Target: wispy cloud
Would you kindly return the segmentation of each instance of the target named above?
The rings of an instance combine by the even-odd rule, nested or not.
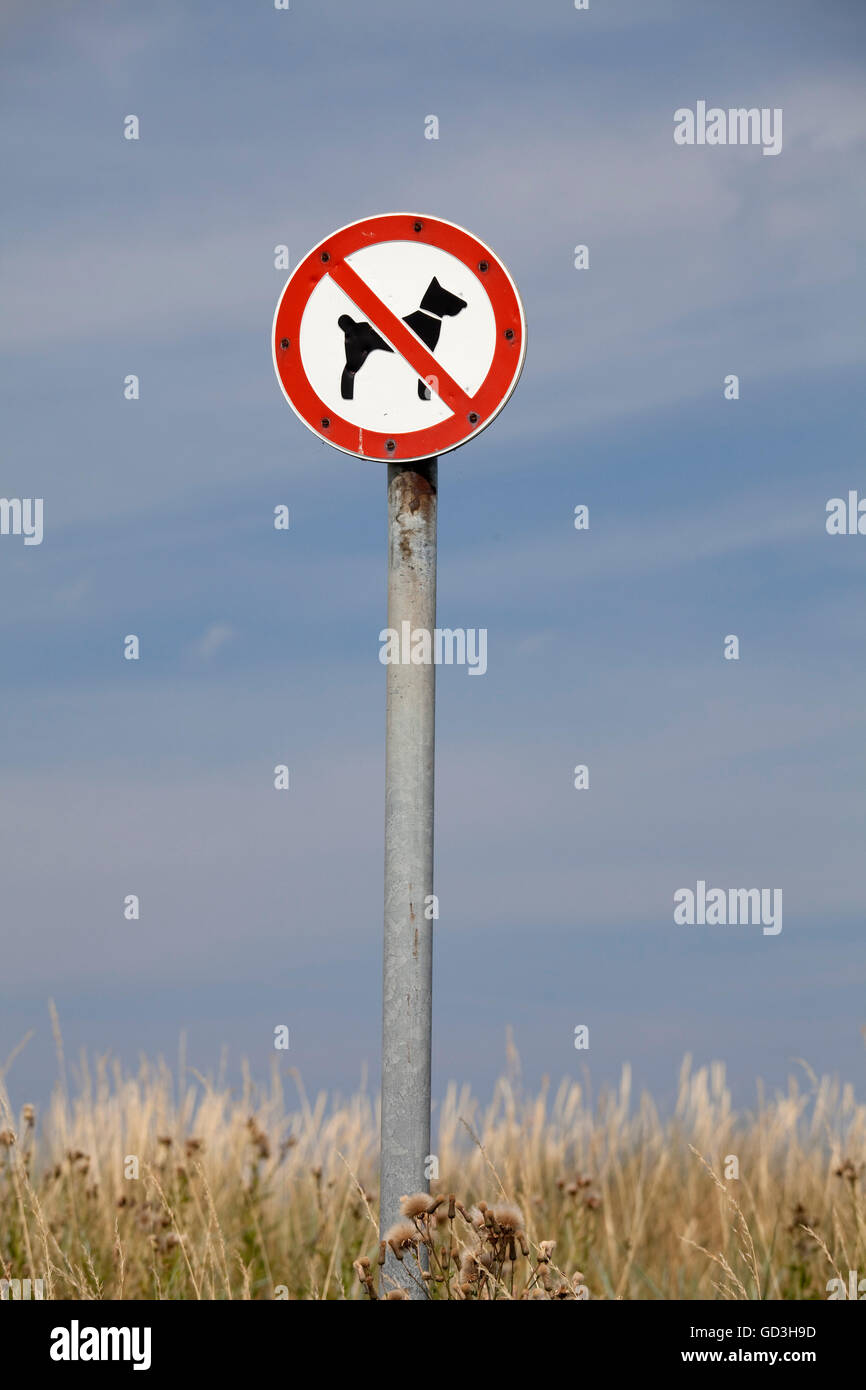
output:
[[[225,623],[214,623],[194,643],[192,649],[195,656],[204,661],[209,660],[235,636],[235,631],[233,627]]]

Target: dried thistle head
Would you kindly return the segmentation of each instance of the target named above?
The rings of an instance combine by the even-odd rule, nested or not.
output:
[[[388,1230],[385,1236],[385,1241],[399,1261],[403,1259],[403,1253],[416,1247],[420,1239],[418,1229],[409,1221],[399,1221]]]
[[[409,1219],[428,1214],[434,1206],[438,1206],[439,1202],[428,1194],[419,1192],[411,1195],[405,1195],[400,1198],[400,1206],[403,1216]]]
[[[250,1116],[247,1122],[247,1127],[250,1133],[249,1141],[256,1149],[260,1158],[265,1159],[269,1158],[271,1153],[270,1143],[266,1134],[259,1126],[254,1116]],[[321,1176],[321,1169],[319,1169],[319,1179]]]
[[[504,1204],[494,1208],[493,1213],[495,1221],[502,1231],[509,1233],[515,1233],[523,1229],[524,1225],[523,1215],[518,1207],[512,1204]]]
[[[846,1158],[842,1162],[834,1171],[836,1176],[840,1177],[854,1184],[858,1181],[862,1171],[862,1165],[859,1169],[850,1158]]]
[[[791,1234],[801,1238],[805,1233],[802,1228],[805,1226],[814,1227],[818,1224],[816,1220],[809,1217],[807,1210],[800,1201],[797,1203],[793,1210],[791,1222],[787,1228]]]
[[[25,1104],[22,1108],[22,1118],[25,1126],[29,1128],[33,1128],[35,1121],[35,1107],[31,1104]]]
[[[539,1247],[539,1263],[548,1263],[551,1259],[556,1245],[556,1241],[545,1240],[540,1242]]]
[[[12,1148],[16,1141],[16,1137],[12,1130],[5,1129],[0,1132],[0,1147]]]

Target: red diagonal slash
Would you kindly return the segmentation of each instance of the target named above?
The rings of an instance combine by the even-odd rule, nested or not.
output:
[[[472,400],[451,377],[417,337],[383,302],[344,260],[329,266],[329,275],[352,300],[355,305],[422,379],[433,377],[439,382],[437,394],[455,414],[468,414],[472,408]]]

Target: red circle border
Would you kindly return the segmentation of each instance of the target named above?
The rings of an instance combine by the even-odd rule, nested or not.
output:
[[[506,268],[489,247],[461,227],[425,215],[396,213],[374,216],[343,227],[315,246],[293,271],[282,292],[274,318],[272,348],[275,371],[287,400],[304,424],[327,443],[357,457],[402,462],[416,461],[453,450],[481,431],[497,416],[517,385],[525,355],[525,318],[518,292]],[[471,399],[471,409],[479,418],[474,422],[455,414],[425,429],[387,434],[360,428],[336,414],[316,394],[304,370],[299,349],[301,319],[312,292],[333,266],[361,248],[391,240],[424,242],[451,253],[475,274],[488,296],[494,315],[496,336],[493,358],[485,379]]]

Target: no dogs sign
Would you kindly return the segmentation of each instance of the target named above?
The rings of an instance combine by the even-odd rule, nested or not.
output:
[[[365,458],[410,462],[446,453],[476,435],[494,419],[515,389],[525,357],[525,318],[518,292],[505,266],[483,242],[455,224],[415,214],[386,214],[365,219],[338,230],[308,253],[289,278],[277,306],[273,330],[274,364],[283,392],[297,415],[314,433],[342,451]]]

